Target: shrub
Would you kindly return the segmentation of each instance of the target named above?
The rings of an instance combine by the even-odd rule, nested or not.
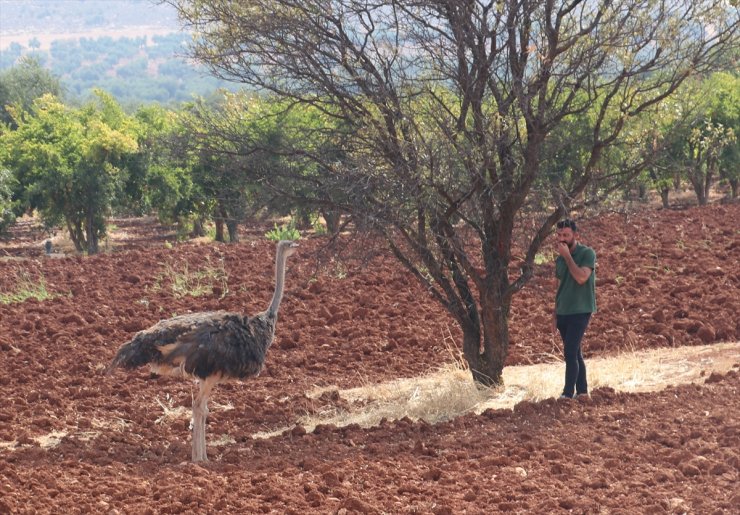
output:
[[[288,224],[278,227],[278,225],[274,223],[274,228],[266,233],[265,235],[270,241],[291,240],[296,240],[300,239],[300,232],[295,228],[295,223],[292,219]]]

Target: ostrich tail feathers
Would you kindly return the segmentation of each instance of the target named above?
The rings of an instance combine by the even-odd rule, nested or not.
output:
[[[138,337],[133,340],[121,346],[116,355],[106,369],[106,375],[111,375],[115,368],[133,369],[155,361],[159,353],[154,346]]]
[[[114,371],[119,365],[117,358],[113,358],[115,359],[104,369],[103,374],[107,376],[111,375]]]

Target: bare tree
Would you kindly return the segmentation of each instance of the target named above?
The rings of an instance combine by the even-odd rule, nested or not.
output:
[[[336,0],[169,0],[195,35],[191,54],[220,77],[238,81],[318,110],[341,127],[346,159],[331,162],[318,153],[312,155],[333,187],[342,186],[341,207],[381,231],[396,256],[452,314],[463,331],[463,352],[478,383],[499,384],[509,345],[508,321],[512,297],[532,276],[536,253],[558,219],[575,207],[589,183],[615,184],[620,177],[603,177],[599,164],[604,150],[617,143],[629,119],[663,101],[689,76],[715,67],[724,48],[737,44],[738,11],[725,1],[670,0],[557,1],[551,0],[448,1]],[[544,178],[545,163],[557,162],[563,128],[575,120],[586,124],[577,158],[567,170]],[[527,210],[535,190],[545,213]]]

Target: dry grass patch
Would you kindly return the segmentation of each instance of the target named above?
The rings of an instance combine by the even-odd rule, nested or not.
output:
[[[55,447],[60,444],[62,440],[68,433],[65,431],[53,431],[48,434],[33,438],[39,445],[43,449],[47,449]]]
[[[740,342],[727,342],[716,344],[652,350],[624,353],[612,358],[600,358],[587,361],[592,388],[608,386],[620,391],[633,392],[642,392],[659,391],[670,385],[702,382],[709,375],[714,372],[724,374],[740,363]]]
[[[317,416],[306,416],[298,422],[310,431],[318,424],[331,424],[342,426],[354,423],[364,427],[371,427],[376,425],[383,419],[393,420],[405,417],[415,420],[422,419],[430,423],[435,423],[445,421],[472,410],[477,402],[484,400],[489,394],[489,390],[475,385],[470,376],[469,372],[454,364],[421,377],[395,380],[390,382],[375,384],[339,391],[340,397],[348,402],[354,409],[346,411],[330,408]],[[318,399],[328,389],[319,389],[307,395],[311,398]]]
[[[430,423],[442,422],[470,412],[480,413],[488,409],[511,409],[520,401],[536,401],[558,396],[562,388],[564,365],[561,361],[533,365],[508,367],[504,369],[504,386],[483,389],[475,385],[462,360],[457,359],[453,363],[421,377],[402,379],[343,390],[333,387],[316,389],[306,395],[318,401],[326,392],[335,392],[349,405],[349,409],[339,409],[334,406],[319,407],[315,414],[302,417],[295,422],[311,432],[318,424],[330,424],[339,427],[355,424],[365,427],[377,426],[382,419],[397,420],[406,417],[413,420],[424,420]],[[740,363],[740,342],[700,346],[628,352],[609,357],[587,359],[591,389],[609,386],[619,391],[634,392],[658,391],[670,385],[699,382],[712,373],[725,373]],[[273,431],[254,434],[254,438],[270,438],[291,428],[283,427]]]
[[[155,421],[156,424],[170,424],[178,420],[190,418],[192,409],[184,406],[174,406],[174,399],[167,394],[165,397],[164,401],[156,397],[155,400],[162,410],[162,414]]]
[[[236,444],[236,440],[231,436],[227,434],[223,434],[216,437],[210,438],[206,445],[216,447],[232,445]]]

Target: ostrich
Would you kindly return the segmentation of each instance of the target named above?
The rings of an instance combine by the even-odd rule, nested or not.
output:
[[[200,390],[192,403],[192,462],[207,461],[205,436],[208,398],[214,386],[223,381],[257,376],[263,367],[266,353],[273,340],[279,307],[283,293],[286,259],[294,253],[298,245],[290,241],[281,241],[277,244],[275,290],[271,302],[267,310],[252,317],[224,311],[204,312],[178,316],[159,322],[151,327],[136,334],[132,340],[122,345],[107,370],[108,375],[117,367],[132,369],[149,363],[153,372],[160,374],[196,378]]]

